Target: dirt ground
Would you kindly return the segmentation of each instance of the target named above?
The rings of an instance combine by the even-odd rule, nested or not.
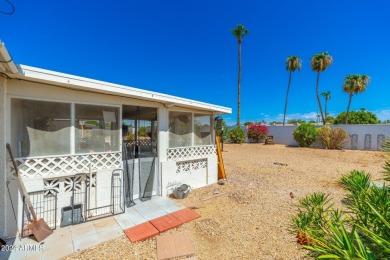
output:
[[[382,152],[368,151],[334,150],[288,147],[281,145],[243,144],[225,144],[223,155],[228,179],[223,186],[216,184],[194,190],[187,199],[177,201],[183,205],[190,206],[203,217],[168,232],[176,232],[185,231],[189,232],[195,248],[198,259],[213,259],[217,257],[221,259],[302,259],[305,253],[296,242],[295,236],[289,233],[290,217],[295,211],[296,201],[308,193],[321,191],[330,195],[337,207],[342,207],[341,200],[344,194],[343,190],[335,184],[341,175],[355,169],[367,171],[372,174],[373,180],[379,180],[383,177],[382,173],[386,155]],[[120,237],[84,251],[77,252],[65,259],[156,259],[156,238],[142,242],[133,244],[125,237]],[[201,200],[213,196],[217,197],[202,202]],[[294,199],[290,199],[290,191],[294,194]]]

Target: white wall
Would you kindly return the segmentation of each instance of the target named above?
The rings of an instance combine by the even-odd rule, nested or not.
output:
[[[358,145],[357,149],[361,150],[365,150],[365,138],[366,134],[371,135],[371,146],[369,150],[378,150],[377,141],[378,135],[383,135],[390,138],[390,124],[374,124],[372,125],[333,125],[329,127],[336,128],[341,128],[347,131],[350,136],[356,134],[358,138]],[[282,144],[294,146],[298,146],[293,137],[292,133],[297,126],[268,126],[269,131],[268,135],[272,135],[274,138],[274,142],[278,144]],[[344,145],[344,149],[352,149],[351,140]]]
[[[197,158],[193,160],[173,161],[169,161],[161,162],[161,166],[163,178],[161,183],[162,187],[162,196],[167,196],[172,193],[173,188],[182,184],[186,184],[191,186],[193,188],[197,188],[218,182],[218,171],[217,167],[218,163],[217,155],[209,155],[202,158]],[[178,167],[177,163],[186,163],[190,164],[195,163],[199,160],[207,160],[207,168],[199,168],[194,171],[190,165],[190,170],[181,172],[177,172]]]

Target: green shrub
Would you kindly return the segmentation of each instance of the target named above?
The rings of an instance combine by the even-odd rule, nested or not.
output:
[[[365,245],[368,245],[373,251],[375,256],[379,259],[390,257],[390,231],[389,227],[390,217],[390,189],[383,184],[382,186],[378,187],[378,184],[372,183],[370,174],[364,172],[355,170],[346,175],[343,175],[339,183],[347,190],[347,194],[346,198],[348,202],[348,208],[352,214],[350,217],[350,224],[358,226],[358,230],[363,236]],[[383,244],[380,240],[388,241],[387,244]]]
[[[379,124],[379,120],[377,118],[376,114],[369,112],[365,110],[362,110],[358,111],[350,111],[348,117],[348,124]],[[345,124],[346,114],[346,112],[341,112],[334,120],[333,124]]]
[[[343,129],[339,128],[330,128],[329,126],[325,126],[317,130],[317,135],[321,142],[324,147],[328,149],[341,149],[343,145],[344,144],[349,141],[349,136],[347,131]]]
[[[388,160],[385,162],[385,166],[383,167],[385,171],[384,172],[385,177],[384,180],[389,181],[390,181],[390,160]],[[384,142],[381,144],[383,151],[388,152],[390,152],[390,138],[386,138]]]
[[[302,242],[303,247],[311,251],[311,256],[318,259],[390,259],[390,189],[384,185],[380,185],[372,182],[370,174],[363,171],[356,170],[342,176],[338,182],[347,192],[346,201],[348,210],[344,212],[339,210],[335,210],[328,206],[329,199],[320,193],[310,194],[303,199],[299,200],[298,210],[298,214],[292,217],[293,228],[292,231],[298,232],[297,236],[298,242]],[[305,238],[300,240],[301,236]]]
[[[381,145],[381,146],[383,150],[383,151],[388,152],[390,152],[390,139],[389,137],[385,139]]]
[[[317,129],[316,129],[315,125],[314,125],[310,123],[301,123],[293,132],[293,136],[295,141],[302,147],[309,147],[315,142],[317,133]]]
[[[299,199],[298,209],[298,213],[296,216],[292,216],[292,232],[297,234],[298,243],[305,245],[310,244],[310,241],[314,234],[320,234],[324,223],[326,220],[326,216],[332,204],[329,205],[330,201],[328,198],[328,196],[321,192],[316,193],[312,193],[301,199]]]
[[[229,131],[228,132],[228,137],[230,141],[230,142],[234,143],[238,143],[240,144],[244,142],[246,138],[244,130],[241,129],[241,127],[237,126]]]

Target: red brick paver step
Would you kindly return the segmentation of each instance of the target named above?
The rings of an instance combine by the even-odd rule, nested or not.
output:
[[[180,233],[166,234],[157,237],[157,256],[158,260],[162,260],[175,258],[180,257],[192,257],[196,254],[191,240],[187,232],[182,232]]]
[[[167,214],[169,215],[166,215],[150,221],[150,222],[159,232],[163,232],[177,227],[183,224],[183,222],[179,220],[174,216],[171,214]]]
[[[194,211],[188,208],[187,208],[180,210],[170,214],[172,215],[176,218],[183,223],[187,223],[188,222],[196,219],[201,217],[201,215],[200,215]]]
[[[146,223],[141,224],[131,228],[124,230],[125,233],[129,240],[134,243],[135,242],[142,241],[155,236],[160,233],[159,232],[150,222],[146,222]]]

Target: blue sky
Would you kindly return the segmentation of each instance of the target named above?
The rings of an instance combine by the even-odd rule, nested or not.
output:
[[[285,63],[287,56],[298,55],[303,61],[302,72],[294,72],[289,97],[288,118],[314,119],[318,109],[315,93],[316,73],[310,69],[310,56],[327,50],[334,59],[333,66],[321,74],[319,88],[321,92],[330,90],[332,94],[327,109],[333,116],[347,109],[348,95],[342,92],[343,77],[347,74],[369,74],[372,80],[365,93],[355,96],[352,101],[351,110],[363,108],[378,114],[380,119],[390,119],[390,64],[389,1],[348,1],[344,0],[334,1],[208,1],[204,0],[190,1],[177,0],[157,1],[80,1],[70,0],[66,1],[38,0],[34,1],[12,0],[16,10],[13,15],[0,15],[0,38],[6,45],[16,63],[24,64],[43,68],[169,94],[225,106],[233,108],[233,114],[224,116],[228,123],[236,122],[237,102],[237,42],[230,30],[240,23],[249,28],[249,34],[243,39],[242,52],[243,71],[242,76],[241,121],[267,120],[281,120],[283,111],[288,79]],[[10,10],[5,0],[0,0],[0,11]]]

